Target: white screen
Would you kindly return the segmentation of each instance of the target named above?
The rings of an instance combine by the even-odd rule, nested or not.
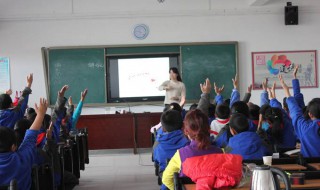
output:
[[[158,96],[164,96],[166,91],[159,91],[158,87],[165,81],[169,79],[169,57],[162,57],[160,58],[142,58],[120,59],[118,60],[119,82],[119,94],[120,98],[125,97],[135,97]]]

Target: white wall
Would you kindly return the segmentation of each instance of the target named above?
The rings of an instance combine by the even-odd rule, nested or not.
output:
[[[299,5],[299,26],[284,26],[284,7],[287,1],[277,0],[269,0],[264,6],[250,6],[249,0],[165,0],[163,4],[155,0],[58,0],[54,1],[46,0],[0,0],[0,56],[10,57],[11,73],[11,86],[14,91],[24,88],[27,73],[34,73],[33,93],[30,98],[30,105],[37,101],[39,97],[46,97],[44,77],[41,53],[41,47],[66,46],[139,44],[154,44],[184,42],[206,42],[239,41],[239,66],[240,88],[241,94],[245,93],[246,87],[252,82],[251,65],[251,52],[256,51],[299,50],[320,50],[320,44],[319,32],[320,28],[320,4],[318,0],[292,1],[293,5]],[[146,40],[139,41],[133,38],[132,33],[133,26],[139,23],[146,23],[150,29],[150,33]],[[302,89],[307,102],[319,94],[319,88]],[[132,107],[132,111],[161,111],[163,106]],[[110,108],[98,108],[85,110],[84,114],[109,112]],[[261,91],[253,91],[251,100],[259,104],[259,96]],[[283,94],[281,90],[277,90],[278,98],[282,98]]]

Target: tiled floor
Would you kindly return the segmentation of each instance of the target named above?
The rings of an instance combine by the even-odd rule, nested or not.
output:
[[[86,166],[85,171],[81,171],[81,176],[79,185],[75,187],[75,190],[93,189],[96,190],[125,190],[129,189],[134,190],[158,190],[161,188],[157,184],[157,179],[154,173],[154,169],[153,162],[151,162],[151,149],[140,149],[138,154],[134,155],[132,149],[128,150],[112,150],[94,151],[90,151],[89,155],[90,155],[89,159],[90,163]]]

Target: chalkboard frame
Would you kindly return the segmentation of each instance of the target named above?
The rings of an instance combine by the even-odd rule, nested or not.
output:
[[[61,49],[73,49],[96,48],[105,48],[104,59],[105,71],[106,69],[106,57],[108,56],[106,52],[108,48],[132,48],[141,47],[164,46],[179,46],[180,50],[179,54],[180,54],[179,70],[183,79],[184,74],[182,71],[182,66],[183,68],[181,49],[182,46],[205,45],[219,45],[230,44],[234,45],[235,49],[235,61],[236,73],[238,73],[238,66],[239,62],[238,51],[238,41],[227,41],[225,42],[199,42],[177,43],[151,44],[132,44],[116,45],[94,46],[65,46],[49,47],[45,47],[41,48],[43,61],[44,75],[46,87],[47,99],[50,100],[50,82],[48,77],[50,73],[49,69],[49,59],[48,55],[50,50]],[[101,103],[89,103],[87,102],[85,106],[89,107],[110,106],[122,106],[127,103],[107,103],[107,83],[104,90],[105,92],[105,98],[104,96],[105,101]],[[131,105],[141,105],[142,103],[145,105],[150,104],[154,105],[157,104],[161,104],[164,102],[156,102],[136,102]],[[151,53],[144,53],[146,54],[141,53],[131,53],[125,54],[126,56],[131,55],[145,55],[147,56]],[[187,99],[186,103],[194,103],[198,101],[198,99]],[[55,102],[49,102],[51,106]],[[111,56],[121,56],[115,54]],[[105,74],[105,82],[107,76]],[[156,54],[155,52],[151,54]],[[161,52],[158,54],[162,54]],[[172,52],[175,53],[177,52]],[[200,98],[200,93],[199,96]]]

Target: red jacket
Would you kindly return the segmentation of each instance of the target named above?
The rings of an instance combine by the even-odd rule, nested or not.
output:
[[[196,190],[210,190],[216,188],[235,186],[240,182],[242,175],[242,158],[240,155],[230,154],[211,154],[207,155],[188,158],[182,163],[183,173],[192,179],[196,184]]]

